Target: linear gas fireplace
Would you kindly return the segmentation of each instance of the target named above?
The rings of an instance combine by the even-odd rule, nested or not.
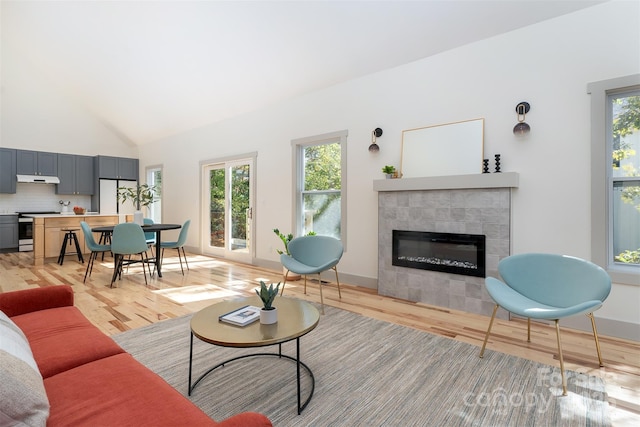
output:
[[[485,277],[485,236],[481,235],[393,230],[392,255],[392,264],[398,266],[457,274],[470,276]]]

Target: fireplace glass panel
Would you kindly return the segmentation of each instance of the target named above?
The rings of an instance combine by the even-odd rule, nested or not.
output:
[[[420,232],[411,231],[393,230],[392,264],[398,266],[445,272],[470,276],[485,277],[485,236],[481,235],[446,233]]]

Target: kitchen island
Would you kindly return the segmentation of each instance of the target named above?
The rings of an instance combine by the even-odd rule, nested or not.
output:
[[[62,229],[67,228],[77,228],[76,232],[82,253],[87,253],[84,235],[80,226],[80,222],[84,221],[88,223],[91,228],[101,226],[114,225],[120,222],[118,214],[94,214],[84,215],[44,214],[28,215],[33,218],[33,265],[42,265],[46,262],[56,262],[63,242],[65,233]],[[97,234],[94,236],[97,242],[100,236]]]

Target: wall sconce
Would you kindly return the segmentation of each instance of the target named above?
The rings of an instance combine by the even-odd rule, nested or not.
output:
[[[518,122],[513,129],[513,133],[516,135],[521,135],[526,134],[530,132],[530,126],[524,121],[526,113],[528,113],[530,109],[530,104],[526,102],[521,102],[515,107],[517,114]]]
[[[368,151],[373,153],[379,151],[379,147],[376,142],[376,138],[381,136],[383,134],[383,130],[381,128],[377,128],[372,131],[372,142],[368,149]]]

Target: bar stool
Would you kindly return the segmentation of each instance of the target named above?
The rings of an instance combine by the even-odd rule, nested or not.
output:
[[[71,228],[64,228],[60,231],[65,231],[65,235],[63,241],[58,259],[58,264],[63,265],[65,255],[73,255],[77,254],[80,262],[84,263],[82,252],[75,232],[79,229]],[[75,243],[76,252],[66,253],[67,245],[71,245],[72,241]]]

